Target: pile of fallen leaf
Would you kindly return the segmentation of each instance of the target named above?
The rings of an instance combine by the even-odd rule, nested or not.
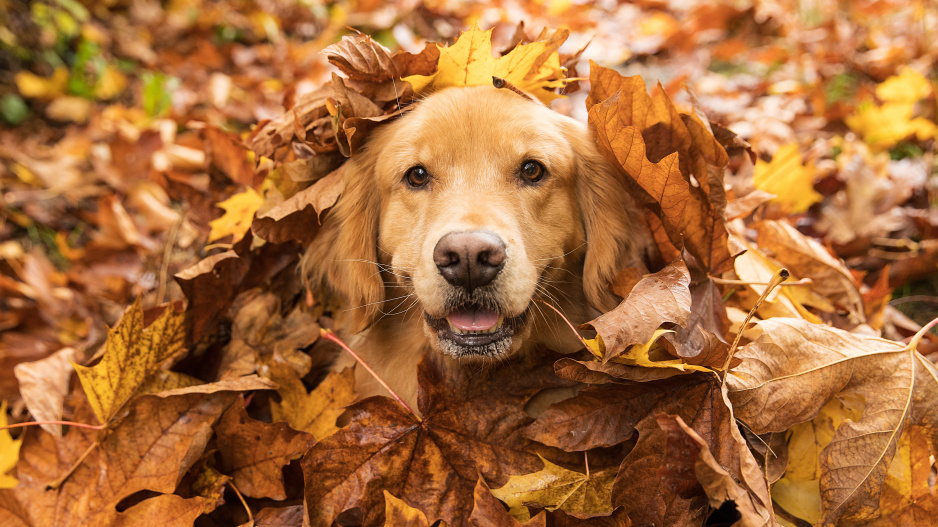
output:
[[[935,460],[938,444],[938,369],[926,358],[936,341],[890,303],[895,287],[926,307],[932,298],[919,290],[938,262],[938,220],[929,206],[936,134],[935,52],[928,38],[936,20],[912,23],[927,4],[858,3],[841,9],[780,2],[639,3],[614,9],[559,3],[546,13],[532,3],[507,2],[500,7],[427,5],[403,10],[363,2],[326,4],[317,11],[289,1],[217,3],[205,1],[99,7],[74,2],[38,3],[5,12],[0,59],[15,66],[0,74],[2,221],[0,228],[0,389],[3,422],[43,424],[0,431],[0,522],[4,525],[432,525],[440,519],[448,525],[927,525],[935,512]],[[495,75],[527,90],[557,107],[589,120],[603,154],[615,163],[642,208],[660,254],[649,275],[623,268],[609,286],[624,301],[583,328],[584,351],[568,356],[541,354],[472,376],[438,370],[430,360],[417,365],[420,418],[385,396],[355,403],[352,371],[326,373],[338,349],[319,336],[337,307],[311,294],[296,272],[298,257],[342,192],[342,165],[376,127],[403,114],[432,86],[487,83]],[[525,406],[542,390],[575,387],[578,393],[532,418]],[[454,37],[469,18],[500,26],[500,40],[474,26],[448,47],[431,42]],[[562,17],[570,30],[544,30],[534,39],[509,14],[537,28]],[[619,68],[590,64],[588,93],[573,79],[585,56]],[[346,24],[369,29],[376,39],[355,32],[335,42]],[[391,52],[376,40],[390,37],[408,51]],[[647,78],[667,79],[648,94]]]

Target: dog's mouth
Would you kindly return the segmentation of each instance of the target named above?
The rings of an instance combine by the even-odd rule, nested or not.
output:
[[[444,317],[438,318],[426,314],[426,320],[429,327],[436,332],[442,352],[455,358],[496,358],[504,356],[510,351],[512,338],[518,328],[524,325],[527,317],[527,310],[514,317],[506,317],[494,309],[474,304],[469,304],[456,308]]]

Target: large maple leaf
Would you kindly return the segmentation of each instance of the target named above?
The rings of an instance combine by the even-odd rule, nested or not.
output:
[[[364,526],[382,525],[384,520],[384,490],[425,513],[429,520],[442,519],[452,526],[466,525],[474,504],[473,492],[480,475],[493,484],[505,484],[509,475],[534,472],[543,466],[536,453],[547,451],[522,436],[522,429],[533,421],[522,409],[539,390],[567,384],[552,374],[552,360],[542,361],[536,368],[527,363],[504,364],[489,372],[467,371],[449,376],[431,357],[424,357],[418,368],[420,387],[419,408],[424,417],[420,420],[387,397],[372,397],[350,407],[351,424],[315,445],[303,460],[303,469],[306,481],[306,498],[311,526],[328,526],[342,511],[359,506],[364,512]]]

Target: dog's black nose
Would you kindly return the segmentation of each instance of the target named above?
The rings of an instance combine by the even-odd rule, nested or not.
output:
[[[469,291],[486,285],[493,281],[504,266],[507,257],[505,245],[501,238],[492,232],[481,230],[480,231],[454,232],[444,235],[438,242],[433,253],[434,262],[442,275],[450,284],[461,287]]]

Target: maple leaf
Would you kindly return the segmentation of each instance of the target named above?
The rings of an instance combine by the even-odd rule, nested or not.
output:
[[[292,369],[284,367],[271,368],[272,379],[279,384],[278,393],[281,397],[281,402],[271,401],[271,413],[273,421],[285,421],[294,429],[312,434],[318,441],[337,431],[336,420],[356,398],[354,390],[354,369],[348,367],[341,372],[330,372],[318,386],[308,393],[300,380]]]
[[[304,458],[302,465],[306,481],[306,495],[311,526],[328,525],[343,511],[355,507],[363,509],[365,526],[383,524],[385,490],[424,512],[428,518],[441,519],[454,526],[466,525],[472,508],[473,492],[480,473],[486,480],[502,484],[512,474],[535,471],[539,465],[535,446],[521,435],[521,429],[532,421],[521,409],[540,390],[567,384],[552,376],[550,363],[533,367],[531,357],[523,363],[506,364],[484,375],[467,372],[446,375],[432,357],[423,357],[418,368],[420,421],[392,400],[384,397],[372,397],[349,407],[350,424],[314,446]]]
[[[100,423],[106,423],[136,394],[143,384],[157,372],[161,365],[179,355],[183,350],[185,331],[183,326],[184,314],[175,312],[172,306],[165,308],[159,317],[147,327],[143,328],[143,312],[139,297],[124,314],[119,323],[109,331],[104,354],[100,362],[92,367],[73,365],[76,371],[93,410]]]
[[[26,516],[26,524],[59,527],[79,525],[112,525],[119,521],[120,516],[115,507],[123,498],[145,490],[161,493],[172,493],[185,473],[203,452],[211,436],[211,426],[234,399],[234,393],[223,392],[212,394],[191,394],[165,398],[149,395],[138,398],[130,403],[128,412],[136,418],[123,420],[82,457],[81,450],[74,454],[79,463],[70,474],[68,465],[62,466],[62,472],[69,475],[58,489],[46,490],[44,481],[33,481],[31,487],[0,491],[0,523],[15,513],[16,504],[33,504]],[[201,511],[201,499],[197,499]]]
[[[501,78],[523,91],[530,93],[546,104],[560,97],[554,90],[565,85],[565,71],[560,62],[557,50],[569,32],[563,32],[562,37],[528,44],[520,44],[499,59],[492,56],[491,39],[492,30],[483,31],[475,24],[461,34],[452,46],[440,48],[440,56],[436,73],[429,75],[413,75],[402,78],[412,85],[415,94],[429,89],[459,86],[491,85],[493,76]]]
[[[559,509],[579,517],[607,516],[612,512],[611,497],[612,486],[618,469],[606,470],[590,474],[585,474],[565,469],[539,456],[544,466],[542,470],[528,474],[511,476],[505,486],[491,490],[492,494],[510,507],[514,516],[527,516],[527,511],[524,506],[529,504],[551,511]]]
[[[854,114],[847,117],[845,121],[850,128],[863,136],[865,141],[873,148],[886,149],[895,146],[898,142],[911,136],[922,142],[938,136],[938,125],[923,117],[913,117],[916,103],[932,94],[931,84],[929,80],[909,67],[903,67],[899,76],[890,77],[876,88],[876,95],[885,102],[881,105],[868,102],[861,105]]]
[[[786,205],[792,213],[804,212],[813,204],[821,201],[824,197],[814,190],[814,183],[816,171],[812,163],[803,166],[797,143],[792,142],[778,148],[773,157],[771,162],[767,163],[759,159],[754,169],[753,184],[759,190],[774,194],[773,202]]]
[[[395,497],[386,490],[384,491],[385,505],[385,526],[429,527],[431,525],[426,516],[423,512],[410,506],[402,500]]]
[[[287,496],[283,481],[282,470],[289,462],[302,456],[314,444],[315,440],[312,435],[291,429],[283,422],[268,424],[249,418],[242,402],[229,408],[215,427],[217,447],[220,459],[219,469],[232,477],[238,489],[247,496],[258,498],[269,498],[283,501]]]
[[[685,116],[679,113],[663,91],[654,98],[649,97],[640,77],[626,77],[591,62],[591,94],[587,100],[590,127],[595,130],[600,150],[610,161],[618,164],[628,176],[626,180],[634,195],[660,219],[664,233],[674,247],[684,247],[696,257],[702,267],[716,274],[728,270],[732,264],[724,215],[726,200],[722,179],[722,166],[727,162],[727,154],[702,122],[695,116]]]
[[[239,242],[250,228],[255,214],[263,202],[263,198],[252,188],[248,187],[245,191],[236,194],[216,205],[226,211],[222,216],[210,222],[211,230],[208,241],[212,242],[231,235],[233,243]]]
[[[873,526],[908,525],[924,525],[934,521],[938,508],[938,498],[933,487],[928,483],[931,477],[932,461],[935,451],[933,445],[929,444],[928,435],[921,426],[909,426],[903,433],[895,456],[889,468],[880,502],[879,512],[881,517],[867,524]]]
[[[728,381],[736,416],[757,434],[783,430],[816,417],[827,402],[840,392],[857,393],[866,402],[860,419],[846,421],[837,429],[828,445],[819,453],[821,506],[821,522],[827,525],[846,518],[861,521],[875,518],[884,479],[903,430],[909,423],[933,423],[936,413],[933,397],[938,391],[938,370],[911,347],[891,341],[848,333],[844,331],[795,319],[776,318],[757,322],[763,336],[736,352],[743,360]],[[930,441],[938,444],[934,432]]]
[[[16,465],[19,460],[19,455],[22,439],[13,440],[9,430],[0,430],[0,489],[15,487],[18,482],[16,477],[8,474]],[[4,400],[0,406],[0,427],[7,427],[7,404]]]

